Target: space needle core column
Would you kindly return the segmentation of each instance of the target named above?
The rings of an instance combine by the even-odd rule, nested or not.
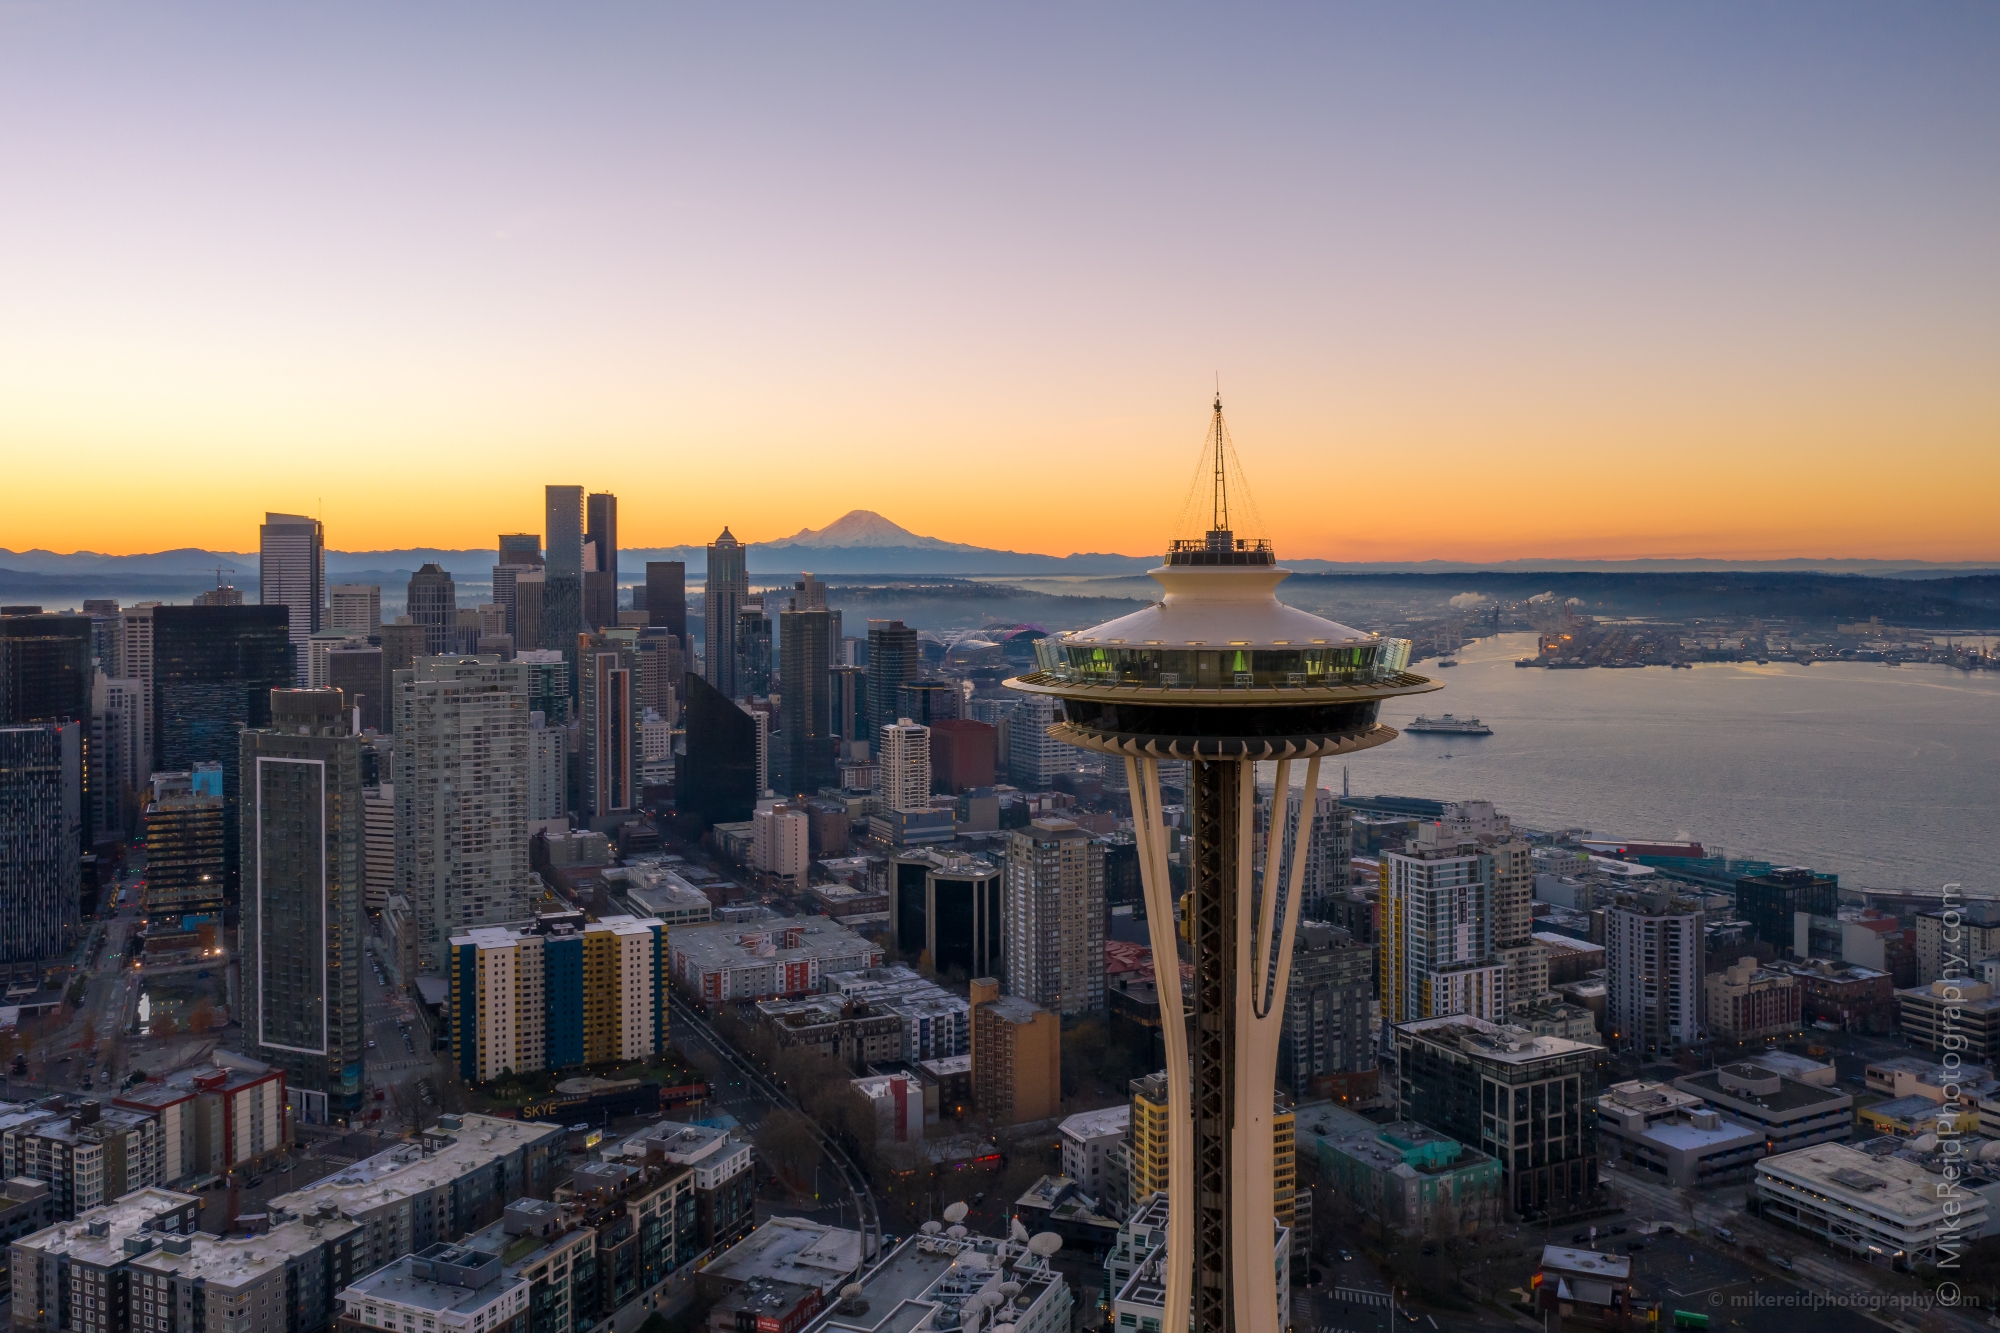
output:
[[[1038,670],[1007,682],[1008,688],[1059,697],[1065,717],[1049,733],[1067,743],[1123,759],[1127,766],[1167,1054],[1169,1231],[1164,1333],[1278,1333],[1272,1126],[1275,1067],[1313,807],[1321,759],[1383,745],[1398,734],[1376,720],[1382,700],[1440,688],[1404,670],[1408,655],[1385,640],[1279,603],[1274,589],[1287,576],[1266,540],[1236,538],[1228,523],[1227,437],[1218,396],[1210,425],[1216,465],[1210,529],[1200,538],[1172,541],[1164,565],[1148,572],[1164,589],[1163,601],[1107,624],[1038,641]],[[1159,775],[1161,759],[1188,761],[1192,848],[1188,863],[1194,981],[1191,1013],[1184,1015]],[[1257,763],[1276,766],[1262,878],[1252,872]],[[1288,806],[1294,762],[1304,760],[1306,792],[1295,817]]]

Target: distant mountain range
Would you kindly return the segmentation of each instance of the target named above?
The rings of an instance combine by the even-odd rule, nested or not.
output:
[[[1064,556],[998,550],[916,534],[874,511],[853,510],[820,529],[805,528],[777,541],[750,544],[749,563],[753,583],[777,582],[805,569],[823,577],[1109,576],[1140,573],[1160,562],[1157,554],[1074,553]],[[14,601],[101,596],[184,598],[222,578],[254,596],[258,556],[191,548],[122,556],[89,552],[11,551],[0,547],[0,598]],[[1794,559],[1771,561],[1692,559],[1585,560],[1562,558],[1525,558],[1495,562],[1433,561],[1342,562],[1319,559],[1288,559],[1282,563],[1301,573],[1349,574],[1519,572],[1687,573],[1709,571],[1828,573],[1897,578],[1939,578],[1994,570],[1994,563],[1861,559]],[[493,549],[406,548],[326,554],[329,582],[401,583],[425,563],[437,563],[464,584],[487,585],[497,556]],[[647,560],[682,560],[696,581],[705,574],[705,544],[621,550],[621,583],[642,582]]]

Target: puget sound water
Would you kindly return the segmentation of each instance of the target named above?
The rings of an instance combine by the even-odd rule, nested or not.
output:
[[[1400,729],[1418,714],[1476,716],[1495,730],[1489,737],[1411,733],[1345,761],[1354,795],[1398,794],[1442,800],[1485,799],[1531,829],[1585,827],[1602,836],[1700,840],[1709,853],[1837,872],[1844,887],[1919,888],[1954,882],[1973,890],[2000,891],[2000,673],[1965,673],[1947,667],[1850,663],[1700,664],[1691,669],[1521,669],[1513,662],[1536,651],[1533,634],[1506,634],[1467,645],[1452,669],[1428,660],[1412,668],[1445,684],[1439,692],[1385,704],[1380,720]],[[1329,762],[1321,784],[1339,789],[1340,765]]]

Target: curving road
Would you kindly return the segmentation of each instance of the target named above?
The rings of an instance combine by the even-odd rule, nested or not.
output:
[[[771,1079],[717,1034],[705,1018],[677,1000],[669,1005],[677,1039],[693,1038],[727,1068],[739,1074],[748,1085],[773,1104],[798,1113],[810,1125],[827,1163],[851,1195],[864,1241],[864,1264],[879,1258],[884,1252],[879,1210],[866,1175],[831,1136],[824,1134]]]

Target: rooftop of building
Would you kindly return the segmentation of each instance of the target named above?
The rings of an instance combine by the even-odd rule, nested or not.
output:
[[[716,1125],[662,1121],[630,1135],[611,1151],[619,1155],[642,1155],[656,1150],[662,1152],[669,1163],[691,1166],[722,1161],[734,1150],[746,1146],[733,1139],[729,1130]]]
[[[1480,1168],[1496,1163],[1492,1157],[1413,1120],[1378,1123],[1332,1103],[1320,1102],[1298,1106],[1295,1115],[1296,1132],[1303,1138],[1316,1139],[1345,1156],[1383,1172],[1407,1176],[1431,1176]]]
[[[1521,1027],[1493,1023],[1473,1016],[1460,1014],[1399,1024],[1395,1029],[1398,1035],[1463,1051],[1483,1059],[1514,1065],[1522,1065],[1597,1051],[1597,1047],[1567,1038],[1534,1034]]]
[[[919,1068],[941,1077],[959,1074],[969,1074],[971,1070],[971,1057],[968,1053],[960,1055],[927,1060],[918,1062]]]
[[[1700,1105],[1703,1101],[1699,1096],[1654,1080],[1630,1080],[1607,1087],[1598,1098],[1601,1105],[1612,1105],[1629,1110],[1668,1112],[1688,1106]]]
[[[1967,924],[1982,928],[2000,927],[2000,902],[1983,899],[1964,899],[1954,905],[1918,911],[1916,917],[1942,919],[1948,915],[1955,916],[1960,924]]]
[[[1941,978],[1926,985],[1895,990],[1898,1000],[1922,1004],[1949,1005],[1961,1013],[1974,1013],[1984,1017],[2000,1012],[2000,996],[1995,995],[1991,986],[1973,977]]]
[[[901,1244],[861,1282],[864,1308],[847,1309],[844,1303],[833,1305],[810,1329],[862,1333],[911,1333],[919,1329],[949,1329],[963,1327],[965,1307],[975,1299],[986,1310],[1004,1310],[1002,1284],[1011,1280],[1021,1285],[1011,1302],[1016,1312],[1024,1314],[1063,1282],[1046,1260],[1027,1251],[1023,1244],[973,1235],[918,1234]],[[1007,1313],[994,1313],[991,1319],[1006,1323]]]
[[[1551,952],[1589,954],[1603,954],[1604,945],[1551,932],[1538,932],[1532,932],[1532,939],[1548,947]]]
[[[116,1201],[86,1211],[70,1221],[59,1223],[14,1242],[15,1246],[68,1255],[71,1259],[106,1266],[126,1259],[125,1239],[151,1231],[154,1221],[161,1216],[200,1202],[197,1196],[154,1187],[145,1187],[120,1196]]]
[[[829,1293],[848,1281],[863,1263],[863,1234],[796,1217],[775,1217],[765,1222],[706,1266],[704,1273],[709,1279],[732,1284],[758,1279],[815,1283]]]
[[[1744,1146],[1764,1143],[1765,1133],[1762,1129],[1743,1125],[1711,1111],[1707,1113],[1716,1123],[1703,1125],[1693,1117],[1681,1116],[1654,1122],[1640,1132],[1642,1137],[1674,1149],[1698,1153],[1706,1150],[1734,1145]]]
[[[439,1314],[473,1315],[507,1295],[522,1279],[508,1269],[499,1252],[464,1244],[438,1243],[416,1254],[409,1254],[351,1283],[342,1294],[343,1300],[380,1300]]]
[[[132,1267],[158,1273],[179,1273],[200,1278],[209,1288],[251,1286],[269,1277],[275,1267],[281,1270],[286,1261],[314,1254],[323,1245],[359,1230],[359,1224],[334,1214],[304,1218],[287,1219],[258,1234],[223,1236],[201,1233],[183,1237],[154,1235],[155,1246],[132,1260]]]
[[[1831,1110],[1844,1103],[1852,1103],[1849,1095],[1838,1090],[1806,1083],[1758,1065],[1752,1060],[1675,1078],[1675,1086],[1700,1096],[1707,1101],[1724,1105],[1754,1106],[1778,1114],[1811,1110]]]
[[[814,959],[848,959],[858,954],[879,956],[880,949],[854,931],[822,915],[738,923],[730,922],[682,926],[671,933],[673,952],[694,961],[697,966],[719,967],[751,962],[768,963]]]
[[[1545,1245],[1540,1264],[1545,1271],[1593,1277],[1606,1281],[1624,1281],[1629,1279],[1631,1263],[1630,1256],[1560,1245]]]
[[[997,1017],[1003,1021],[1019,1025],[1033,1024],[1040,1015],[1049,1012],[1023,997],[1011,995],[1003,995],[982,1003],[979,1007],[981,1013]]]
[[[114,1105],[144,1112],[151,1111],[207,1093],[227,1094],[269,1079],[273,1072],[210,1065],[181,1070],[138,1084],[116,1095],[113,1100]]]
[[[1897,1156],[1875,1156],[1848,1145],[1828,1143],[1764,1158],[1757,1166],[1758,1175],[1793,1180],[1835,1200],[1867,1212],[1913,1224],[1940,1217],[1948,1201],[1955,1201],[1960,1216],[1984,1211],[1985,1199],[1962,1189],[1947,1197],[1944,1178]]]
[[[270,1208],[304,1216],[329,1202],[351,1216],[393,1200],[444,1185],[477,1168],[536,1143],[558,1141],[566,1132],[562,1125],[536,1121],[521,1121],[470,1113],[446,1118],[420,1142],[408,1141],[346,1166],[331,1175],[269,1201]]]
[[[1063,1135],[1085,1140],[1124,1134],[1130,1124],[1130,1106],[1128,1102],[1112,1106],[1073,1114],[1062,1120],[1058,1131]]]

